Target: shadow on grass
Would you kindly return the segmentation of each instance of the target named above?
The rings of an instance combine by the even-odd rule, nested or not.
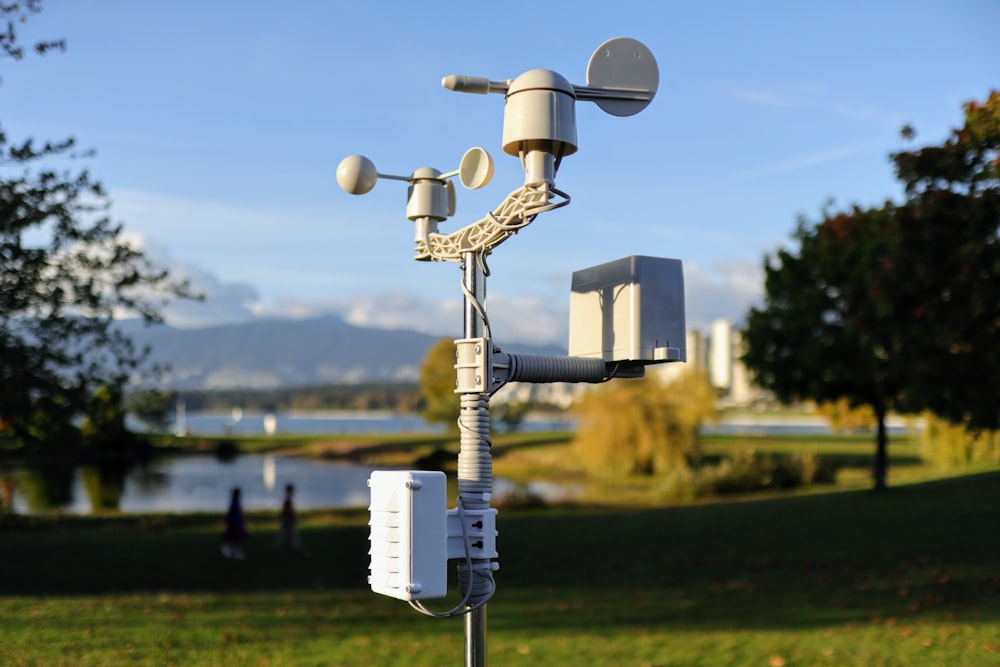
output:
[[[858,492],[632,511],[616,509],[552,509],[529,513],[501,513],[498,520],[500,561],[497,598],[491,604],[491,625],[588,628],[597,633],[625,627],[677,626],[714,628],[797,627],[918,616],[984,621],[1000,619],[1000,528],[1000,471],[894,489],[886,494]],[[310,557],[268,551],[276,528],[272,517],[251,517],[248,561],[224,560],[218,552],[219,520],[211,516],[100,519],[82,518],[5,520],[0,538],[0,596],[67,596],[122,593],[194,593],[289,594],[294,604],[314,605],[323,592],[359,597],[361,608],[382,609],[386,600],[367,592],[367,530],[363,514],[308,519],[302,532]]]

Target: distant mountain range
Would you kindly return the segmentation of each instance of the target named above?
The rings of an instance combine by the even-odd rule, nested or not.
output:
[[[167,386],[176,389],[268,388],[381,381],[412,381],[418,378],[420,366],[428,351],[442,337],[404,330],[390,330],[352,326],[335,315],[309,319],[263,319],[244,323],[193,329],[180,329],[165,325],[146,327],[136,321],[123,322],[120,326],[139,346],[148,345],[151,349],[151,360],[169,367],[162,379]],[[515,344],[502,344],[504,351],[542,355],[565,354],[558,346]]]

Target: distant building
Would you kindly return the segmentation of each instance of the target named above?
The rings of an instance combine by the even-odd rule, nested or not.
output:
[[[708,350],[707,341],[704,335],[699,330],[688,330],[686,337],[686,350],[687,360],[686,367],[705,372],[706,372],[708,367]]]
[[[709,353],[709,378],[713,387],[724,392],[728,392],[732,386],[733,356],[733,333],[732,326],[728,320],[718,319],[712,323],[711,336],[708,347]]]
[[[740,331],[734,330],[732,336],[733,361],[731,373],[731,384],[729,390],[729,398],[732,403],[738,405],[748,405],[761,397],[761,389],[751,384],[748,370],[741,360],[744,350],[744,344],[742,335]]]
[[[726,320],[721,319],[713,322],[711,335],[707,344],[709,357],[708,371],[712,386],[716,388],[721,402],[727,405],[745,406],[758,401],[764,396],[764,392],[753,384],[748,370],[741,360],[744,350],[743,334]]]
[[[565,409],[572,405],[585,389],[587,385],[560,382],[552,383],[534,383],[512,382],[505,385],[493,396],[493,400],[498,403],[513,403],[528,402],[551,405]]]

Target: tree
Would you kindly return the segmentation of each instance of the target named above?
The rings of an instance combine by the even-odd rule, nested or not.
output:
[[[926,409],[975,431],[1000,429],[1000,204],[1000,91],[993,91],[984,103],[970,102],[964,105],[965,125],[953,131],[943,144],[892,155],[898,176],[906,186],[907,204],[899,209],[897,263],[896,267],[909,337],[908,344],[913,380],[906,388],[906,401],[913,411]]]
[[[765,264],[765,307],[751,310],[744,333],[745,351],[742,359],[759,383],[783,401],[813,400],[820,403],[846,398],[854,405],[868,405],[874,411],[877,427],[877,444],[873,475],[876,488],[885,488],[888,438],[884,420],[901,394],[905,367],[891,293],[886,291],[889,263],[886,231],[892,207],[864,211],[856,207],[850,213],[827,214],[821,223],[811,227],[801,220],[795,235],[799,246],[797,255],[783,249]]]
[[[811,399],[817,402],[846,400],[853,406],[870,406],[877,425],[873,478],[875,490],[886,489],[888,437],[884,421],[891,410],[933,409],[955,420],[990,428],[998,420],[1000,355],[1000,259],[997,235],[1000,212],[998,203],[1000,126],[1000,97],[993,93],[986,105],[966,104],[966,126],[954,131],[944,146],[893,154],[899,176],[906,184],[907,199],[903,204],[836,212],[825,211],[821,222],[812,226],[801,219],[794,235],[798,251],[783,250],[765,260],[765,306],[751,309],[744,334],[746,345],[743,360],[760,384],[785,401]]]
[[[80,427],[83,444],[88,447],[107,450],[128,448],[132,443],[132,438],[125,425],[126,412],[121,387],[113,385],[102,385],[95,390],[85,410],[85,414]]]
[[[867,405],[859,406],[852,406],[848,400],[843,397],[837,400],[820,403],[816,407],[816,412],[826,419],[831,431],[838,433],[850,433],[873,430],[876,426],[875,417],[871,407]]]
[[[166,432],[171,421],[177,401],[177,392],[152,389],[143,389],[133,393],[126,402],[127,411],[144,423],[149,429],[160,432]]]
[[[0,435],[22,444],[53,444],[72,437],[74,420],[82,414],[97,386],[121,386],[140,369],[147,352],[136,348],[132,341],[113,326],[115,314],[130,313],[149,323],[162,321],[158,310],[167,296],[189,296],[186,284],[171,281],[165,271],[153,265],[143,253],[122,240],[122,227],[107,216],[111,202],[101,186],[86,170],[75,172],[54,166],[73,158],[74,139],[37,144],[31,139],[12,143],[0,126],[0,282]],[[15,26],[40,10],[40,0],[29,0],[18,3],[0,4],[0,21],[6,20],[6,30],[0,30],[0,56],[19,61],[26,54],[16,37]],[[40,55],[65,46],[62,40],[36,43],[33,50]]]
[[[699,431],[702,424],[715,416],[715,400],[714,391],[704,374],[686,369],[667,383],[651,375],[639,379],[617,380],[588,392],[575,408],[580,420],[574,447],[580,459],[595,469],[608,473],[631,475],[653,475],[672,470],[685,470],[700,457]]]
[[[516,401],[496,404],[491,407],[491,420],[494,424],[498,423],[502,424],[506,432],[511,433],[515,432],[519,430],[524,420],[532,409],[533,405],[532,401]]]
[[[421,414],[428,423],[443,423],[450,429],[457,429],[457,423],[461,410],[460,396],[455,393],[456,381],[455,360],[456,352],[454,342],[449,339],[442,339],[430,348],[420,368],[420,391],[422,402]]]

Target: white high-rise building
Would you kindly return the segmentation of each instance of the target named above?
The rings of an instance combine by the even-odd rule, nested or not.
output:
[[[750,382],[748,370],[740,358],[744,352],[743,334],[739,331],[734,331],[732,337],[733,358],[731,383],[729,395],[732,402],[738,405],[745,405],[751,403],[756,397],[756,392]]]
[[[709,376],[711,384],[718,389],[727,390],[732,386],[733,351],[732,344],[732,326],[728,320],[718,319],[713,322],[711,335],[709,343]]]

